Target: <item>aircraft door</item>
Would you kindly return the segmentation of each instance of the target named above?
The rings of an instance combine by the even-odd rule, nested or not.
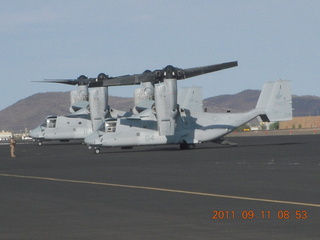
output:
[[[43,125],[44,128],[45,126],[44,134],[44,138],[47,139],[55,139],[56,137],[56,131],[57,117],[48,117]]]

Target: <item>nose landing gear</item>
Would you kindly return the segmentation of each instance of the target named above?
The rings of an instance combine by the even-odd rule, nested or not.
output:
[[[100,149],[95,147],[94,150],[95,155],[96,154],[100,154]]]

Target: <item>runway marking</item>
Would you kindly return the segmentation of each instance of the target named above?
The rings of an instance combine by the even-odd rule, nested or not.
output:
[[[173,189],[150,187],[143,186],[129,185],[109,183],[99,182],[87,181],[67,179],[49,178],[45,177],[29,176],[20,175],[4,174],[0,174],[0,176],[5,177],[19,178],[30,179],[50,181],[57,182],[73,183],[82,184],[97,185],[124,188],[139,189],[166,192],[177,193],[193,195],[224,198],[233,199],[244,200],[264,202],[285,204],[305,206],[316,207],[320,207],[320,204],[306,203],[298,202],[284,201],[280,200],[266,199],[246,197],[227,195],[208,193],[189,191]]]

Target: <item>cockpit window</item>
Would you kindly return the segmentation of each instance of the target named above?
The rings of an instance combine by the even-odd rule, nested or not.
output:
[[[116,130],[116,121],[106,121],[100,126],[99,131],[106,132],[115,132]]]
[[[116,122],[105,122],[105,128],[106,132],[115,132],[116,130]]]
[[[39,125],[42,127],[47,127],[47,123],[46,120],[44,121]]]
[[[51,118],[47,118],[41,125],[43,127],[51,128],[55,128],[56,126],[56,122],[57,118],[49,117]]]

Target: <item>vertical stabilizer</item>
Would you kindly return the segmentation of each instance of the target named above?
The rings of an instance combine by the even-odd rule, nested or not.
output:
[[[193,112],[203,112],[203,105],[202,92],[202,88],[200,87],[192,86],[194,87],[183,88],[179,89],[178,96],[178,104],[180,105],[180,109],[181,108],[187,109]]]
[[[256,106],[256,109],[262,110],[266,113],[260,115],[263,121],[273,122],[276,121],[286,121],[292,119],[292,106],[291,85],[291,81],[286,81],[280,80],[278,81],[265,83]]]

